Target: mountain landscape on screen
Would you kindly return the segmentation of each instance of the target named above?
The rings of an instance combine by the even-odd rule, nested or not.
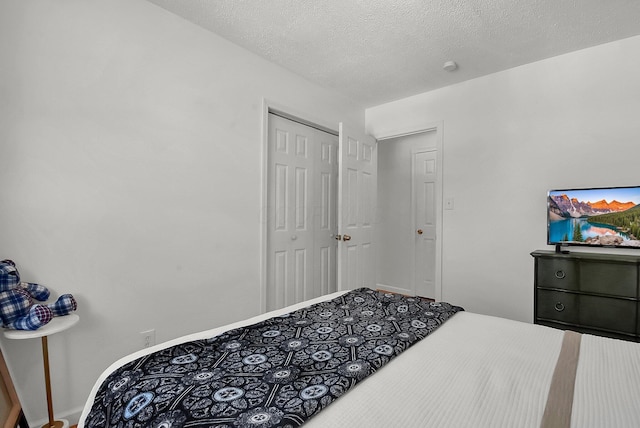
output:
[[[640,248],[640,205],[636,201],[640,200],[640,188],[625,188],[622,193],[616,189],[593,189],[574,191],[550,191],[548,198],[548,244],[554,244],[635,247]],[[612,195],[624,195],[629,194],[629,199],[586,199],[585,196],[603,196],[603,190],[611,190]]]
[[[637,205],[632,202],[621,202],[613,200],[609,203],[605,200],[601,200],[593,203],[580,201],[575,198],[569,198],[565,193],[557,196],[550,196],[550,212],[558,216],[558,220],[564,218],[576,218],[601,214],[615,213],[627,210]]]

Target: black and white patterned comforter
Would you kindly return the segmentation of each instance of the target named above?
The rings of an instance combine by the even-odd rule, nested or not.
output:
[[[362,288],[347,293],[336,298],[213,337],[172,346],[127,363],[109,375],[97,392],[92,408],[86,419],[85,427],[221,427],[297,427],[415,343],[425,337],[462,308],[445,303],[437,303]]]

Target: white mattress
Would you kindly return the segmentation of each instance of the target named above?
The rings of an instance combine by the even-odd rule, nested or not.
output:
[[[400,427],[492,427],[539,427],[542,417],[553,373],[562,343],[563,332],[546,327],[460,311],[429,336],[416,344],[307,422],[307,428]],[[578,365],[572,417],[572,427],[640,427],[640,344],[585,335],[582,339],[581,354]],[[321,301],[331,299],[342,293],[329,295],[223,327],[183,337],[133,354],[120,360],[107,369],[97,381],[85,406],[79,426],[82,427],[98,387],[110,372],[126,362],[165,347],[218,334],[229,329],[253,323]]]

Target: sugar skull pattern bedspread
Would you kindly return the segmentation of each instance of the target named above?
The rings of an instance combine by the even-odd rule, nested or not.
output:
[[[222,428],[253,427],[297,427],[412,345],[432,332],[462,308],[445,303],[439,303],[361,288],[324,302],[203,340],[198,340],[169,347],[125,364],[111,374],[100,386],[84,427],[115,427],[122,428],[145,427],[218,427]]]

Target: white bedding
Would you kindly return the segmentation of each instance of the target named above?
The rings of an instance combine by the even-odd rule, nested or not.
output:
[[[434,332],[333,404],[329,411],[322,412],[307,424],[308,428],[323,427],[347,428],[353,427],[539,427],[544,409],[550,383],[562,340],[562,331],[465,312],[457,314]]]
[[[640,427],[640,344],[588,335],[583,335],[579,362],[578,366],[572,416],[572,427]]]
[[[460,311],[426,339],[422,340],[307,422],[309,428],[329,427],[336,428],[371,427],[510,427],[539,427],[543,414],[552,377],[562,342],[564,332],[546,327]],[[640,427],[640,344],[583,335],[577,372],[571,426],[583,428],[595,427]],[[125,363],[141,356],[175,344],[212,336],[227,330],[250,324],[321,301],[338,297],[339,292],[223,327],[187,336],[135,353],[116,362],[103,373],[96,383],[85,406],[79,425],[83,425],[98,387],[110,372]]]

